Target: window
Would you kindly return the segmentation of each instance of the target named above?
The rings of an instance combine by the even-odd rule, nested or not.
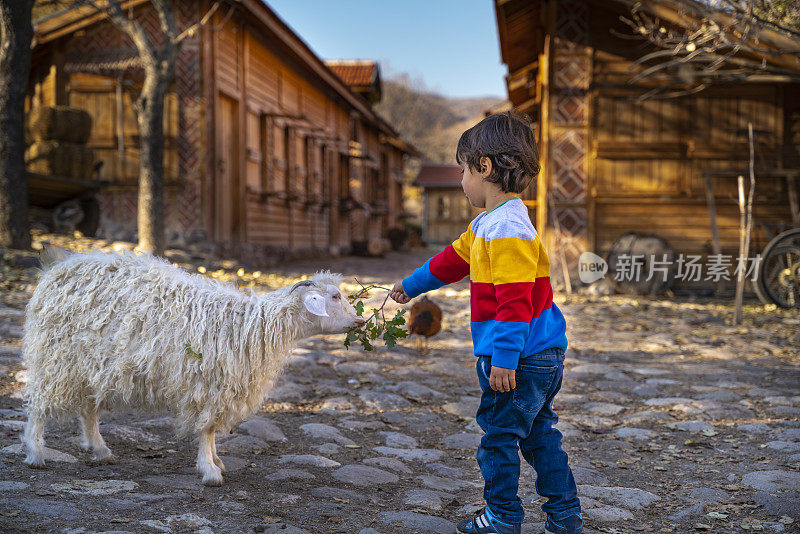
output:
[[[450,199],[445,196],[439,196],[437,203],[437,219],[448,219],[450,216]]]

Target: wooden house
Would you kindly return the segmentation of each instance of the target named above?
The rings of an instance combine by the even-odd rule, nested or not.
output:
[[[637,100],[649,87],[646,81],[629,84],[631,77],[642,68],[630,69],[635,60],[650,50],[640,42],[619,37],[633,32],[619,17],[630,17],[630,2],[611,0],[494,0],[502,59],[508,68],[507,93],[515,109],[534,118],[543,167],[536,184],[524,195],[535,225],[545,234],[554,264],[553,276],[560,277],[559,250],[563,250],[570,270],[574,270],[581,253],[588,250],[604,256],[617,236],[630,231],[656,234],[666,239],[676,253],[706,255],[713,253],[738,254],[739,228],[736,175],[746,173],[749,151],[745,131],[750,120],[759,132],[758,145],[773,175],[757,177],[754,209],[755,225],[750,256],[764,248],[770,234],[786,223],[800,225],[787,199],[797,196],[798,183],[784,178],[800,168],[800,153],[791,132],[800,129],[800,84],[770,78],[714,87],[681,98]],[[675,9],[682,0],[637,3],[664,24],[680,28],[685,22]],[[707,177],[715,192],[719,240],[714,242],[707,200]],[[796,72],[800,67],[797,57],[773,56],[768,59]],[[787,39],[765,30],[763,41]]]
[[[465,230],[478,211],[470,205],[461,186],[462,176],[459,165],[423,164],[417,176],[412,185],[423,188],[422,230],[422,238],[430,243],[441,244],[447,244],[459,237]]]
[[[174,242],[198,240],[212,243],[215,249],[258,262],[361,248],[369,240],[383,237],[402,217],[402,171],[405,158],[413,151],[371,107],[380,96],[380,79],[375,62],[340,62],[328,67],[278,15],[260,0],[243,0],[233,3],[222,2],[210,21],[185,41],[178,55],[175,78],[165,104],[165,215],[168,237]],[[100,178],[108,183],[99,194],[101,212],[100,233],[112,234],[118,227],[135,231],[139,141],[132,104],[144,78],[131,41],[102,15],[88,8],[72,8],[36,20],[29,106],[68,105],[87,109],[95,121],[89,144],[103,163]],[[177,0],[172,3],[180,30],[198,23],[214,3],[206,0]],[[126,1],[126,9],[158,40],[159,24],[154,10],[145,0]]]

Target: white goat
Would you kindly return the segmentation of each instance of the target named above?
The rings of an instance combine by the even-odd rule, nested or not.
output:
[[[282,367],[295,341],[317,334],[342,332],[365,323],[339,291],[342,276],[322,270],[309,279],[264,295],[242,293],[232,286],[187,273],[152,255],[101,253],[63,255],[61,251],[47,250],[43,256],[43,274],[27,307],[23,351],[28,370],[26,401],[29,420],[22,440],[27,450],[26,465],[43,468],[44,426],[48,417],[81,416],[84,449],[92,449],[96,461],[113,462],[113,456],[99,432],[98,411],[127,405],[150,410],[169,410],[174,414],[179,435],[199,434],[197,465],[206,486],[222,485],[224,467],[215,450],[215,431],[226,431],[257,409]]]

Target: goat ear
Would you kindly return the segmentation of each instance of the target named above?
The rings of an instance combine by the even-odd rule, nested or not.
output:
[[[325,309],[325,305],[324,298],[318,294],[312,293],[308,293],[303,298],[303,302],[306,309],[311,313],[315,315],[320,316],[327,317],[328,315]]]

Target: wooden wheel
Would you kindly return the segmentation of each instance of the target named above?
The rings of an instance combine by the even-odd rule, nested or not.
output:
[[[606,258],[612,282],[618,292],[626,294],[651,295],[662,294],[670,288],[675,279],[675,252],[666,240],[655,234],[639,234],[635,232],[629,232],[618,237],[611,246]],[[651,278],[651,266],[666,270],[666,281],[662,270],[654,270]]]
[[[782,233],[775,237],[764,249],[758,271],[758,275],[754,287],[759,298],[765,304],[775,304],[784,308],[800,308],[800,228],[795,228]]]

